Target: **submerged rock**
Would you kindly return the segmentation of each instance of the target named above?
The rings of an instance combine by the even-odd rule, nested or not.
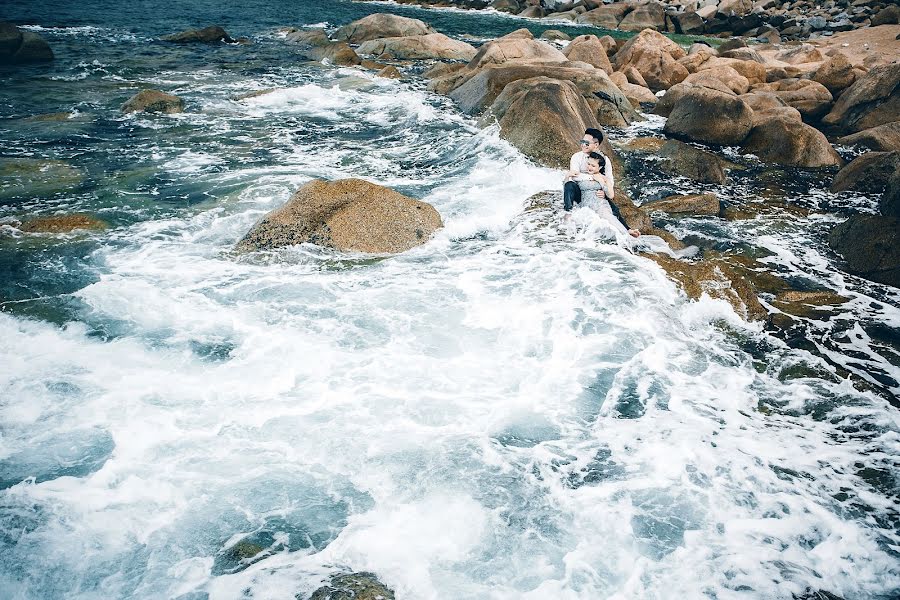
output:
[[[81,184],[85,178],[82,170],[63,161],[25,158],[6,158],[0,160],[0,198],[23,197],[35,197],[48,196],[58,192],[66,191]]]
[[[308,600],[395,600],[394,592],[379,581],[373,573],[364,572],[333,575],[329,584],[321,587],[314,591]],[[298,595],[298,600],[302,599]]]
[[[124,113],[141,112],[158,112],[167,114],[182,113],[185,106],[183,100],[173,95],[167,94],[158,90],[149,89],[145,89],[132,97],[122,105],[121,110]]]
[[[21,29],[7,22],[0,22],[0,64],[20,64],[51,61],[55,58],[52,50],[44,38],[33,32]]]
[[[106,222],[90,215],[80,214],[71,214],[69,215],[51,215],[33,218],[26,221],[18,228],[22,231],[29,233],[67,233],[76,230],[102,230],[109,226]]]
[[[376,253],[395,253],[404,251],[426,242],[442,224],[440,215],[431,205],[405,196],[388,188],[358,179],[345,179],[329,182],[315,179],[301,187],[287,203],[267,214],[235,247],[238,252],[265,250],[305,243],[311,243],[342,250]]]
[[[187,30],[177,33],[162,37],[162,40],[177,43],[212,43],[219,42],[232,43],[236,41],[220,26],[209,26],[204,28]]]
[[[643,204],[641,208],[647,211],[660,211],[668,214],[687,215],[700,215],[715,216],[719,214],[720,210],[720,203],[715,194],[709,193],[704,194],[682,195],[671,196],[658,200]]]

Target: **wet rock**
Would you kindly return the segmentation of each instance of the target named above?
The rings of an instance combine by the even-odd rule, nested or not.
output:
[[[842,165],[843,161],[822,133],[806,124],[782,113],[768,113],[764,119],[757,118],[751,131],[741,147],[746,151],[754,153],[764,161],[783,165],[810,168],[837,166]]]
[[[90,215],[80,214],[71,214],[69,215],[51,215],[33,218],[25,221],[19,228],[21,231],[29,233],[69,233],[76,230],[100,230],[105,229],[109,226],[106,222]]]
[[[381,38],[404,37],[437,33],[435,30],[420,20],[384,13],[376,13],[353,22],[338,29],[332,37],[336,40],[343,41],[353,44],[358,44],[365,41]]]
[[[187,30],[161,38],[165,41],[184,44],[185,43],[212,43],[219,42],[232,43],[235,41],[221,26],[209,26],[204,28]]]
[[[737,145],[746,138],[752,126],[753,110],[737,96],[702,87],[691,86],[674,105],[664,128],[665,134],[678,138],[705,143],[721,145]]]
[[[854,215],[845,222],[834,227],[828,237],[828,243],[833,250],[843,256],[848,271],[874,281],[900,288],[900,218],[874,215]]]
[[[394,592],[379,581],[374,574],[366,572],[341,574],[332,577],[330,583],[314,591],[308,600],[395,600]],[[296,600],[303,600],[299,596]]]
[[[840,295],[830,290],[802,291],[794,290],[787,290],[776,295],[771,304],[783,312],[796,317],[813,318],[820,318],[830,313],[829,308],[849,302],[849,298]]]
[[[132,97],[122,105],[121,110],[124,113],[143,112],[156,112],[168,114],[181,113],[184,109],[184,104],[183,100],[173,95],[167,94],[158,90],[149,89],[145,89]]]
[[[851,190],[867,193],[884,193],[888,188],[892,179],[900,175],[900,152],[868,152],[856,158],[839,171],[832,184],[831,191],[836,193]]]
[[[645,29],[628,41],[614,56],[613,64],[616,70],[623,71],[629,67],[634,67],[642,76],[651,90],[656,91],[668,89],[672,86],[684,80],[689,74],[688,70],[676,61],[686,55],[685,51],[675,43],[656,31]]]
[[[637,32],[647,29],[651,29],[657,31],[665,31],[665,13],[663,5],[652,0],[644,4],[639,5],[626,15],[618,25],[618,29],[625,31],[633,31]]]
[[[813,74],[812,79],[826,87],[832,95],[836,94],[851,86],[855,82],[856,76],[854,69],[846,57],[842,53],[838,53],[825,61]]]
[[[704,295],[729,302],[738,314],[746,320],[764,320],[768,313],[758,300],[755,290],[743,273],[725,260],[720,258],[704,260],[694,263],[680,260],[658,254],[648,256],[662,267],[670,277],[680,284],[688,297],[695,300]]]
[[[33,32],[21,29],[9,23],[0,22],[0,64],[21,64],[52,61],[54,57],[52,50],[44,38]]]
[[[328,37],[324,30],[319,28],[307,29],[299,30],[293,29],[289,31],[285,37],[286,41],[303,45],[314,46],[327,46],[333,43]]]
[[[594,113],[574,83],[545,77],[516,80],[506,86],[491,106],[491,112],[497,119],[500,126],[500,135],[515,146],[526,155],[540,163],[551,167],[562,168],[567,165],[573,152],[573,141],[583,134],[585,129],[594,125]]]
[[[69,190],[81,184],[84,179],[84,173],[76,167],[62,161],[25,158],[0,158],[0,198],[42,197]]]
[[[673,175],[685,177],[700,183],[724,184],[726,180],[725,168],[729,167],[733,164],[723,160],[714,154],[676,140],[669,140],[659,149],[659,155],[664,158],[662,162],[663,169]]]
[[[451,74],[456,73],[465,68],[465,65],[458,63],[446,63],[438,62],[423,72],[421,75],[427,79],[433,79],[446,76]]]
[[[561,31],[553,29],[550,29],[543,32],[540,37],[547,40],[554,41],[558,40],[561,41],[568,41],[572,39],[569,35]]]
[[[900,113],[900,63],[874,67],[844,91],[830,112],[821,120],[824,124],[833,126],[842,133],[853,133],[895,121]]]
[[[440,216],[431,205],[405,196],[387,188],[360,179],[346,179],[329,182],[315,179],[301,187],[285,205],[267,214],[235,247],[238,252],[264,250],[304,243],[311,243],[341,250],[377,253],[395,253],[404,251],[426,242],[442,224]]]
[[[269,94],[278,90],[278,88],[268,88],[266,89],[253,91],[240,94],[231,97],[232,101],[241,101],[258,97]]]
[[[358,47],[358,53],[379,56],[385,56],[393,59],[404,60],[431,59],[441,59],[470,61],[476,55],[476,49],[467,43],[452,39],[441,33],[428,34],[403,37],[381,38],[364,42]]]
[[[380,77],[394,79],[401,79],[402,75],[398,69],[394,66],[388,65],[378,71],[376,75]]]
[[[864,130],[852,135],[842,137],[837,140],[838,143],[844,145],[857,145],[865,147],[875,151],[884,152],[896,151],[900,150],[900,120]]]
[[[681,195],[670,196],[659,200],[645,203],[640,207],[646,211],[660,211],[668,214],[683,215],[694,215],[717,216],[720,211],[720,203],[715,194],[707,193],[705,194]]]
[[[585,62],[609,74],[613,74],[613,69],[606,52],[606,48],[597,36],[593,35],[583,35],[575,38],[563,49],[563,54],[571,61],[578,61]]]

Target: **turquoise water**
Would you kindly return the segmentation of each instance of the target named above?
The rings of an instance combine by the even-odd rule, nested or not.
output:
[[[559,186],[559,173],[535,166],[498,136],[426,89],[421,79],[384,80],[358,69],[334,69],[301,61],[277,29],[308,24],[331,28],[383,9],[427,20],[441,31],[478,42],[527,24],[507,16],[347,2],[40,5],[8,1],[0,15],[42,33],[57,52],[55,63],[0,71],[4,169],[0,184],[0,519],[0,596],[14,598],[305,598],[333,572],[370,570],[405,598],[793,598],[812,588],[851,598],[887,600],[900,592],[896,409],[898,292],[844,275],[826,248],[823,231],[853,209],[873,210],[874,198],[832,198],[820,173],[765,174],[767,187],[792,205],[813,209],[807,218],[780,212],[745,222],[687,219],[666,226],[706,247],[749,252],[802,287],[838,290],[851,301],[787,339],[742,321],[721,301],[689,302],[653,263],[610,243],[587,208],[565,227],[554,210],[522,211],[529,195]],[[230,250],[255,221],[311,178],[364,177],[433,203],[446,225],[427,245],[393,258],[346,255],[306,245],[268,255],[235,257]],[[58,235],[21,233],[16,224],[34,216],[74,212],[92,214],[109,224],[105,230]],[[640,201],[697,187],[661,174],[650,160],[629,159],[631,192]],[[183,115],[121,115],[119,105],[143,86],[160,88],[186,99]],[[157,40],[163,34],[215,23],[254,44],[175,47]],[[734,157],[751,167],[716,192],[738,207],[752,204],[764,170],[752,158]],[[618,141],[658,132],[663,122],[653,119],[612,135]],[[241,102],[233,96],[269,87],[279,91]],[[34,114],[74,113],[63,121],[29,121]]]

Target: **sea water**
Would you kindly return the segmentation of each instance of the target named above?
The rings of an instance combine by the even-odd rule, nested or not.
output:
[[[560,173],[540,167],[417,79],[385,80],[363,70],[307,64],[278,32],[282,26],[335,27],[372,12],[387,11],[423,19],[444,32],[477,42],[526,24],[506,16],[351,2],[199,2],[184,5],[143,2],[58,6],[8,1],[0,14],[45,36],[58,56],[52,64],[4,69],[0,105],[4,159],[60,160],[75,183],[63,185],[45,164],[24,188],[6,176],[0,189],[0,573],[0,598],[304,599],[334,572],[372,571],[402,599],[789,598],[822,589],[851,600],[896,598],[900,592],[900,518],[898,496],[897,336],[900,320],[897,291],[842,274],[822,234],[843,218],[820,175],[797,174],[782,195],[809,214],[776,213],[738,222],[686,219],[669,226],[686,239],[725,250],[751,247],[781,276],[843,293],[850,301],[790,340],[743,321],[723,300],[689,301],[653,262],[604,239],[586,208],[564,223],[556,209],[525,210],[530,195],[559,187]],[[235,255],[231,249],[256,221],[312,178],[363,177],[435,205],[446,224],[427,244],[395,257],[342,253],[306,245],[260,255]],[[23,235],[17,222],[56,213],[89,213],[110,224],[104,231]],[[186,99],[186,113],[177,115],[122,115],[118,106],[142,87],[159,87]],[[164,34],[217,23],[253,45],[174,46],[158,40]],[[631,189],[636,198],[698,188],[635,163]],[[759,180],[752,169],[717,191],[737,203],[755,201]],[[612,135],[619,140],[658,132],[663,121],[654,118]],[[34,114],[70,112],[62,121],[29,121]],[[876,199],[858,197],[853,210],[873,211]],[[239,102],[235,95],[270,88],[277,91]]]

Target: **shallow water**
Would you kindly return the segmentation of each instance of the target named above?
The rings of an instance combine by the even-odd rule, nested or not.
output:
[[[836,290],[852,300],[787,341],[742,321],[721,301],[689,302],[655,264],[607,242],[589,210],[578,210],[570,227],[548,208],[522,212],[529,195],[558,186],[558,173],[538,167],[418,81],[383,80],[357,69],[332,69],[301,62],[275,31],[282,26],[312,24],[333,27],[382,9],[423,18],[448,34],[500,35],[523,24],[505,16],[354,3],[192,3],[191,11],[142,2],[49,8],[13,1],[0,16],[33,25],[55,48],[54,64],[2,71],[3,158],[56,159],[77,170],[75,184],[53,177],[23,194],[9,177],[0,182],[0,305],[0,590],[9,598],[306,598],[331,572],[372,570],[402,598],[787,598],[820,588],[850,599],[890,599],[900,594],[898,468],[900,419],[888,400],[897,390],[898,291],[859,280],[837,270],[823,233],[850,210],[873,210],[873,198],[834,201],[818,176],[787,174],[771,182],[788,204],[813,209],[809,217],[777,212],[739,223],[686,218],[666,226],[697,241],[758,254],[773,271],[806,285]],[[312,177],[369,179],[434,204],[447,225],[430,243],[397,257],[350,255],[304,246],[259,256],[236,257],[229,251],[256,220]],[[26,236],[12,226],[31,215],[90,212],[111,225],[105,232]],[[173,116],[122,116],[117,107],[135,91],[150,84],[185,98],[188,112]],[[174,47],[155,40],[163,34],[216,22],[255,41],[251,46]],[[696,186],[662,176],[649,164],[636,164],[630,188],[639,201]],[[718,191],[737,206],[754,203],[758,162],[739,157],[752,168]],[[653,119],[613,136],[619,141],[659,131],[662,122]],[[25,121],[31,115],[75,110],[62,122]],[[237,103],[233,95],[273,87],[280,91]]]

